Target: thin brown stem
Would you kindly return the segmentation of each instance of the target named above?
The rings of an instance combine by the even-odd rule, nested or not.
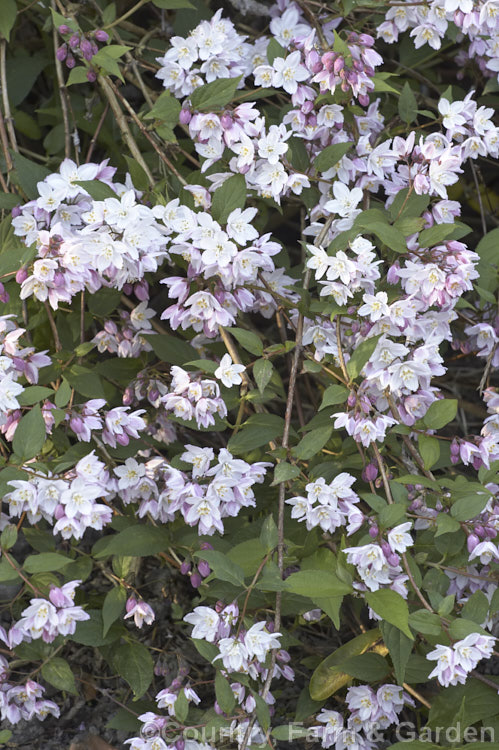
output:
[[[45,301],[44,304],[47,314],[50,326],[53,334],[55,345],[56,352],[61,351],[62,347],[59,336],[57,328],[52,312],[49,305],[47,301]]]
[[[109,110],[109,104],[107,101],[96,128],[91,139],[85,161],[88,163],[90,161],[101,130],[108,112]]]
[[[6,71],[6,47],[7,43],[4,38],[0,43],[0,83],[2,91],[3,110],[4,110],[5,121],[11,145],[13,151],[18,152],[18,146],[14,126],[10,108]]]
[[[71,154],[71,138],[68,103],[68,93],[65,85],[62,64],[58,58],[56,53],[59,45],[59,41],[57,28],[54,24],[53,33],[54,59],[62,113],[63,118],[64,136],[64,143],[65,157],[69,158]],[[56,10],[55,0],[52,0],[51,6],[54,11]]]

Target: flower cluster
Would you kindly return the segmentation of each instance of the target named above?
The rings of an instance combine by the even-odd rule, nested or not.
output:
[[[90,616],[86,613],[82,607],[74,604],[75,592],[81,582],[80,580],[68,582],[61,587],[52,586],[49,593],[49,600],[42,598],[31,599],[29,606],[23,610],[21,619],[11,627],[8,634],[1,628],[0,634],[4,642],[11,648],[23,641],[27,642],[41,638],[47,643],[51,643],[58,635],[68,636],[74,634],[77,622],[88,620]]]
[[[329,485],[322,477],[306,485],[307,498],[299,496],[287,500],[286,503],[292,506],[291,517],[301,521],[305,520],[308,531],[317,526],[324,531],[334,532],[338,527],[347,525],[348,536],[358,530],[364,521],[364,515],[356,505],[359,500],[359,496],[350,488],[356,479],[347,473],[339,473]]]
[[[369,750],[373,745],[369,738],[373,729],[386,729],[391,725],[399,723],[399,715],[405,705],[414,706],[414,702],[399,685],[383,684],[375,691],[367,685],[362,685],[348,688],[346,702],[349,712],[346,722],[341,714],[335,710],[322,709],[316,718],[324,726],[318,727],[318,735],[323,747],[328,748],[333,746],[338,750],[354,747],[364,750]]]
[[[134,358],[143,352],[147,352],[152,350],[151,344],[143,337],[145,333],[149,335],[153,334],[151,320],[155,315],[155,311],[147,306],[147,300],[143,300],[129,313],[123,309],[119,311],[119,326],[114,320],[106,320],[101,331],[96,334],[92,341],[96,344],[100,353],[106,352],[113,353],[122,358]]]
[[[36,244],[37,258],[29,269],[21,268],[16,277],[21,286],[21,300],[33,296],[42,302],[47,301],[56,310],[60,302],[70,302],[74,295],[86,289],[93,294],[103,286],[123,289],[124,285],[142,280],[146,272],[156,271],[159,265],[167,256],[163,229],[149,207],[138,202],[138,194],[129,183],[125,185],[112,182],[116,169],[108,166],[108,159],[99,164],[89,163],[78,166],[69,159],[64,159],[58,172],[50,175],[37,185],[39,197],[23,206],[13,220],[15,234],[23,238],[27,245]],[[85,188],[77,182],[102,181],[111,197],[95,201]]]
[[[445,687],[451,685],[464,684],[470,671],[474,669],[481,659],[488,657],[492,654],[495,638],[477,633],[472,633],[463,639],[454,643],[451,647],[438,644],[436,648],[425,656],[428,660],[437,661],[437,665],[430,674],[429,678],[436,677],[439,683]]]
[[[67,68],[71,69],[75,67],[76,63],[75,55],[79,56],[89,63],[99,50],[97,42],[106,43],[109,39],[109,34],[102,29],[98,29],[90,34],[84,34],[80,32],[75,32],[68,26],[63,24],[58,27],[59,34],[68,39],[56,50],[56,56],[59,61],[64,62]],[[87,73],[87,80],[94,83],[98,77],[94,70],[89,69]]]

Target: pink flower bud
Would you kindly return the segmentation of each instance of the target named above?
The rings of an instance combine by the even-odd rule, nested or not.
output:
[[[78,34],[73,34],[70,38],[68,43],[71,48],[72,49],[76,49],[79,47],[80,43],[80,38]]]
[[[192,118],[192,114],[188,109],[184,108],[183,107],[180,111],[179,116],[179,120],[180,124],[186,125],[190,122]]]
[[[149,299],[149,287],[148,283],[144,280],[143,280],[135,284],[134,289],[135,296],[141,301],[145,301]]]
[[[389,564],[393,567],[395,567],[399,564],[400,560],[400,558],[398,554],[392,553],[392,554],[388,556],[387,560]]]
[[[221,125],[224,130],[230,130],[233,126],[233,120],[230,114],[231,113],[226,112],[221,116],[220,121]]]
[[[211,572],[211,569],[209,565],[206,561],[202,560],[201,560],[198,565],[198,570],[200,574],[203,578],[207,577]]]
[[[17,271],[15,278],[17,283],[22,284],[23,281],[28,278],[28,273],[27,268],[23,267]]]
[[[69,53],[66,59],[66,67],[69,69],[71,69],[75,67],[76,63],[75,58],[71,55]]]
[[[134,596],[130,596],[127,600],[126,605],[126,612],[128,613],[132,611],[137,604],[137,601]]]
[[[202,583],[202,579],[198,572],[194,572],[191,576],[190,578],[190,582],[191,584],[194,588],[198,588],[201,584]]]
[[[211,544],[207,542],[203,542],[200,546],[200,549],[203,550],[212,550],[214,549],[212,545]]]
[[[66,44],[63,44],[57,49],[56,54],[56,58],[60,61],[64,61],[67,57],[68,53],[68,49]]]
[[[378,468],[376,464],[372,463],[369,463],[365,468],[365,473],[367,481],[374,481],[376,478],[378,474]]]
[[[64,24],[63,24],[58,27],[58,30],[61,35],[67,35],[65,34],[71,33],[71,31],[70,27]]]
[[[180,570],[181,574],[186,575],[191,569],[191,563],[188,561],[184,560],[181,565]]]
[[[373,524],[369,529],[369,536],[374,539],[375,538],[378,536],[379,530],[376,524]]]
[[[129,443],[129,436],[125,433],[120,434],[122,435],[116,435],[116,440],[119,444],[123,446],[127,446]]]
[[[467,548],[469,553],[471,554],[475,548],[479,543],[479,539],[476,535],[476,534],[471,533],[467,538]]]
[[[109,34],[105,31],[100,29],[95,31],[94,36],[96,40],[103,43],[108,41],[109,39]]]
[[[131,295],[133,291],[133,287],[132,284],[128,283],[125,283],[123,287],[123,293],[127,295]]]

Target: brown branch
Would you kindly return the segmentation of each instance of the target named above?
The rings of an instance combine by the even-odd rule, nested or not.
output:
[[[64,135],[64,143],[65,157],[69,158],[71,154],[71,138],[69,117],[68,104],[68,94],[64,80],[62,63],[57,57],[57,51],[59,44],[58,31],[54,24],[53,33],[54,59],[62,113],[63,117]],[[55,0],[51,0],[51,6],[55,13],[56,9]]]

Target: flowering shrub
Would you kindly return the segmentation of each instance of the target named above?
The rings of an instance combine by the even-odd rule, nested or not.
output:
[[[294,745],[363,750],[403,743],[420,750],[420,739],[399,736],[403,722],[436,747],[446,743],[440,731],[459,726],[458,743],[478,737],[493,750],[499,719],[496,639],[499,616],[499,440],[498,177],[499,3],[495,0],[344,0],[340,2],[232,0],[230,9],[200,0],[32,4],[25,0],[4,0],[0,17],[1,142],[0,355],[0,600],[0,745],[9,741],[18,721],[60,717],[63,701],[89,685],[117,703],[108,726],[127,735],[130,750],[203,750]],[[82,658],[98,665],[90,676],[82,667]]]

